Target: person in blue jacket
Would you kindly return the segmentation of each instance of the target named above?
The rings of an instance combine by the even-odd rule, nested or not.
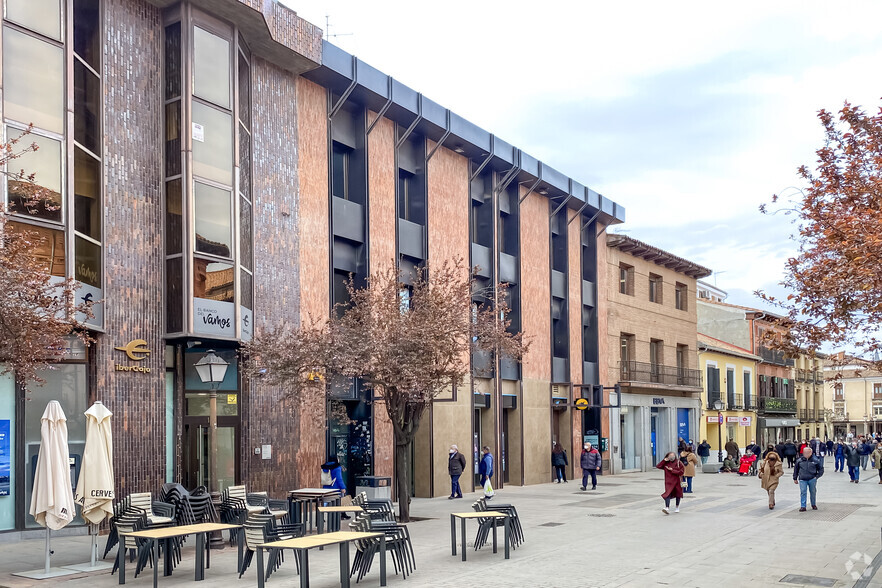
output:
[[[834,449],[835,467],[835,472],[840,472],[844,471],[845,465],[845,446],[841,439],[836,442]]]
[[[321,465],[322,473],[322,488],[331,488],[339,490],[345,495],[347,491],[346,485],[343,479],[342,471],[342,467],[338,460],[337,456],[333,455],[325,463]],[[342,517],[344,519],[350,518],[344,513]]]
[[[483,487],[488,478],[493,477],[493,458],[489,446],[483,446],[483,455],[479,464],[480,484]]]

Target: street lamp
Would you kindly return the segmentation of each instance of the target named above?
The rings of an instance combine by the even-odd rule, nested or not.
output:
[[[209,435],[210,439],[209,468],[209,476],[208,489],[216,488],[217,480],[217,455],[218,451],[217,432],[217,391],[219,386],[223,381],[229,364],[212,350],[208,350],[206,354],[194,365],[202,383],[208,383],[210,387]]]
[[[718,399],[713,402],[713,409],[718,411],[718,460],[721,465],[723,461],[722,454],[722,435],[723,415],[721,411],[725,408],[725,404],[720,400]]]

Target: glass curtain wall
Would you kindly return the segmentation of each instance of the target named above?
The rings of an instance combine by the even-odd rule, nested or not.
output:
[[[49,274],[60,281],[72,276],[81,284],[78,296],[84,300],[100,300],[103,296],[103,225],[101,95],[101,25],[99,0],[6,0],[2,30],[3,134],[5,142],[21,138],[14,152],[27,151],[8,164],[3,182],[4,202],[13,215],[12,230],[27,231],[34,242],[35,252]],[[102,305],[95,305],[93,318],[78,317],[99,330],[103,325]],[[73,30],[73,39],[64,38],[68,30]]]

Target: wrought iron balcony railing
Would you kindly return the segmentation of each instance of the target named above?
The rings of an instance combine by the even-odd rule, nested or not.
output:
[[[621,381],[639,382],[696,387],[701,387],[701,372],[697,370],[635,361],[624,361],[619,364]]]

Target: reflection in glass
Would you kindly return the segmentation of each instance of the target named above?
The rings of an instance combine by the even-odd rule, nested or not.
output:
[[[226,108],[230,108],[230,45],[229,41],[202,29],[194,26],[194,95]]]
[[[209,393],[190,393],[186,394],[187,405],[186,412],[187,416],[209,416],[209,404],[210,398]],[[238,394],[234,392],[232,393],[218,393],[217,400],[217,416],[238,416]]]
[[[173,259],[166,260],[166,331],[169,333],[181,332],[183,329],[183,296],[182,291],[183,283],[182,258],[178,257]]]
[[[193,262],[194,270],[194,297],[225,302],[234,302],[234,266],[230,264],[213,262],[200,258],[194,258]]]
[[[241,124],[239,130],[239,192],[244,196],[250,200],[251,196],[252,169],[251,164],[251,137]]]
[[[6,18],[33,31],[57,40],[61,40],[61,9],[59,0],[6,0]]]
[[[180,21],[167,26],[165,29],[165,99],[167,100],[181,96],[181,26]]]
[[[58,277],[65,277],[65,243],[63,231],[16,222],[10,222],[7,226],[8,230],[19,233],[26,233],[26,238],[31,244],[30,249],[39,267],[50,275]]]
[[[196,247],[197,251],[227,258],[232,257],[231,199],[231,195],[228,191],[196,182],[194,191],[195,213]]]
[[[74,31],[74,51],[96,71],[100,71],[100,51],[99,0],[74,0],[73,7]]]
[[[252,239],[252,206],[247,200],[240,198],[240,262],[242,266],[252,270],[252,258],[253,254]]]
[[[100,81],[83,63],[75,59],[74,64],[74,134],[75,140],[97,155],[101,155],[100,138],[100,102],[101,98]]]
[[[182,194],[181,190],[182,182],[180,178],[166,183],[166,253],[171,254],[180,253],[182,249],[182,233],[183,229],[182,214]]]
[[[239,117],[240,121],[249,131],[251,127],[251,121],[250,116],[251,106],[250,67],[244,56],[240,52],[238,60],[238,88],[239,110]]]
[[[10,175],[7,182],[8,204],[11,211],[16,213],[32,215],[37,218],[56,221],[62,221],[61,170],[61,143],[32,133],[23,137],[18,146],[23,149],[32,144],[37,144],[37,150],[25,153],[7,164],[7,170]],[[7,126],[7,138],[17,138],[23,131]],[[36,198],[40,201],[36,205],[28,207],[27,203]],[[33,182],[28,178],[33,173]]]
[[[233,154],[231,116],[212,107],[193,101],[192,106],[192,116],[194,125],[201,125],[204,136],[202,141],[196,139],[195,134],[192,142],[193,162],[193,174],[227,185],[232,185],[232,164]]]
[[[37,127],[58,133],[63,133],[64,66],[63,49],[21,33],[9,27],[3,27],[3,79],[4,113],[5,117],[27,124],[33,123]]]
[[[81,237],[77,236],[75,239],[75,259],[74,276],[76,280],[97,288],[101,288],[101,272],[102,264],[101,247]]]
[[[241,305],[249,309],[253,310],[253,277],[249,272],[243,269],[240,273],[241,279],[240,287],[241,301]]]
[[[78,147],[74,147],[74,204],[75,230],[97,241],[101,241],[101,216],[103,209],[101,205],[101,188],[100,163],[94,158]]]
[[[166,135],[165,164],[166,176],[170,177],[181,174],[182,169],[181,158],[181,100],[167,104],[165,108],[165,131]]]

